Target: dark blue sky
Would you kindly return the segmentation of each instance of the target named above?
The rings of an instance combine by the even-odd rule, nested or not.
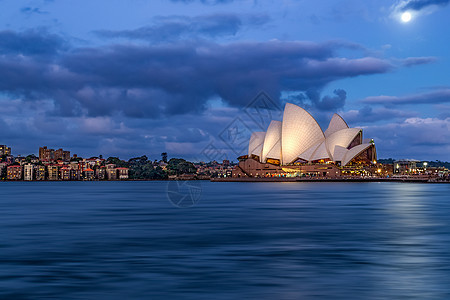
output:
[[[379,157],[450,160],[450,13],[449,0],[415,0],[397,1],[375,0],[283,0],[264,1],[254,0],[97,0],[50,0],[30,1],[0,0],[0,143],[12,146],[14,155],[36,153],[39,146],[62,147],[84,156],[97,155],[116,155],[126,158],[145,154],[154,159],[162,152],[191,159],[205,159],[203,150],[208,147],[233,160],[241,149],[224,138],[230,128],[241,128],[242,139],[248,138],[251,130],[258,130],[254,120],[246,116],[244,108],[263,90],[281,107],[288,101],[308,109],[324,128],[334,112],[340,113],[351,127],[363,127],[365,137],[375,139]],[[401,15],[405,10],[412,14],[411,22],[401,22]]]

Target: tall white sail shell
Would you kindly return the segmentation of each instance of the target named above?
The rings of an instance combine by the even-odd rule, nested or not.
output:
[[[320,142],[324,137],[324,135],[316,120],[306,111],[297,105],[287,103],[284,112],[282,126],[282,163],[287,164],[292,163],[302,153],[312,146]]]
[[[335,113],[332,118],[330,122],[328,127],[324,133],[325,137],[328,137],[334,133],[340,131],[340,130],[349,128],[347,124],[343,118],[339,115]]]
[[[265,136],[266,132],[253,132],[251,136],[249,144],[248,153],[249,157],[252,155],[256,155],[260,157],[262,152]]]
[[[265,162],[267,158],[277,159],[281,160],[281,140],[282,126],[282,122],[272,120],[268,128],[265,136],[261,159],[262,162]]]

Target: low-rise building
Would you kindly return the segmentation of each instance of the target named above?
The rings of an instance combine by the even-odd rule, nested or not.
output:
[[[67,181],[71,180],[71,171],[70,167],[65,166],[60,169],[60,176],[61,180]]]
[[[94,170],[89,168],[84,170],[84,180],[86,180],[90,181],[94,180]]]
[[[12,165],[7,167],[7,179],[10,180],[22,180],[23,176],[22,166],[18,165]]]
[[[106,172],[107,180],[117,180],[117,170],[114,168],[108,168],[110,169],[106,169]]]
[[[95,169],[95,171],[96,174],[95,175],[98,180],[105,180],[106,178],[106,168],[105,166],[101,166]]]
[[[123,180],[129,179],[128,178],[129,176],[128,175],[129,169],[127,168],[121,167],[116,169],[118,174],[117,173],[118,179]]]
[[[417,163],[421,162],[419,160],[411,159],[402,159],[394,162],[394,173],[399,174],[409,174],[416,173],[417,167]]]

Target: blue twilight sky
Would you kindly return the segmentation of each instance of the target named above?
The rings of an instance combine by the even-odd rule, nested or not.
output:
[[[62,147],[83,156],[105,155],[128,158],[145,154],[154,159],[168,151],[169,156],[203,160],[227,158],[235,161],[238,154],[245,154],[245,143],[251,132],[267,125],[270,118],[281,119],[278,110],[271,111],[262,124],[255,120],[255,97],[264,90],[275,106],[283,107],[286,102],[296,103],[311,112],[325,129],[334,111],[340,113],[350,126],[364,128],[364,138],[375,138],[379,158],[414,158],[424,160],[450,160],[450,0],[315,0],[128,0],[36,0],[32,1],[0,0],[0,143],[12,146],[14,155],[36,153],[39,146]],[[411,14],[411,22],[402,22],[403,12]],[[246,114],[253,109],[253,115]]]

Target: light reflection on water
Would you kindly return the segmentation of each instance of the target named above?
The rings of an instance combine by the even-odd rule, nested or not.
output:
[[[450,299],[450,274],[449,185],[384,183],[202,183],[202,200],[190,209],[177,209],[167,201],[166,182],[71,182],[0,183],[0,235],[0,298],[46,299],[51,298],[78,299],[93,298],[106,299],[141,298],[216,299],[245,298],[274,299],[324,298],[331,299]]]

